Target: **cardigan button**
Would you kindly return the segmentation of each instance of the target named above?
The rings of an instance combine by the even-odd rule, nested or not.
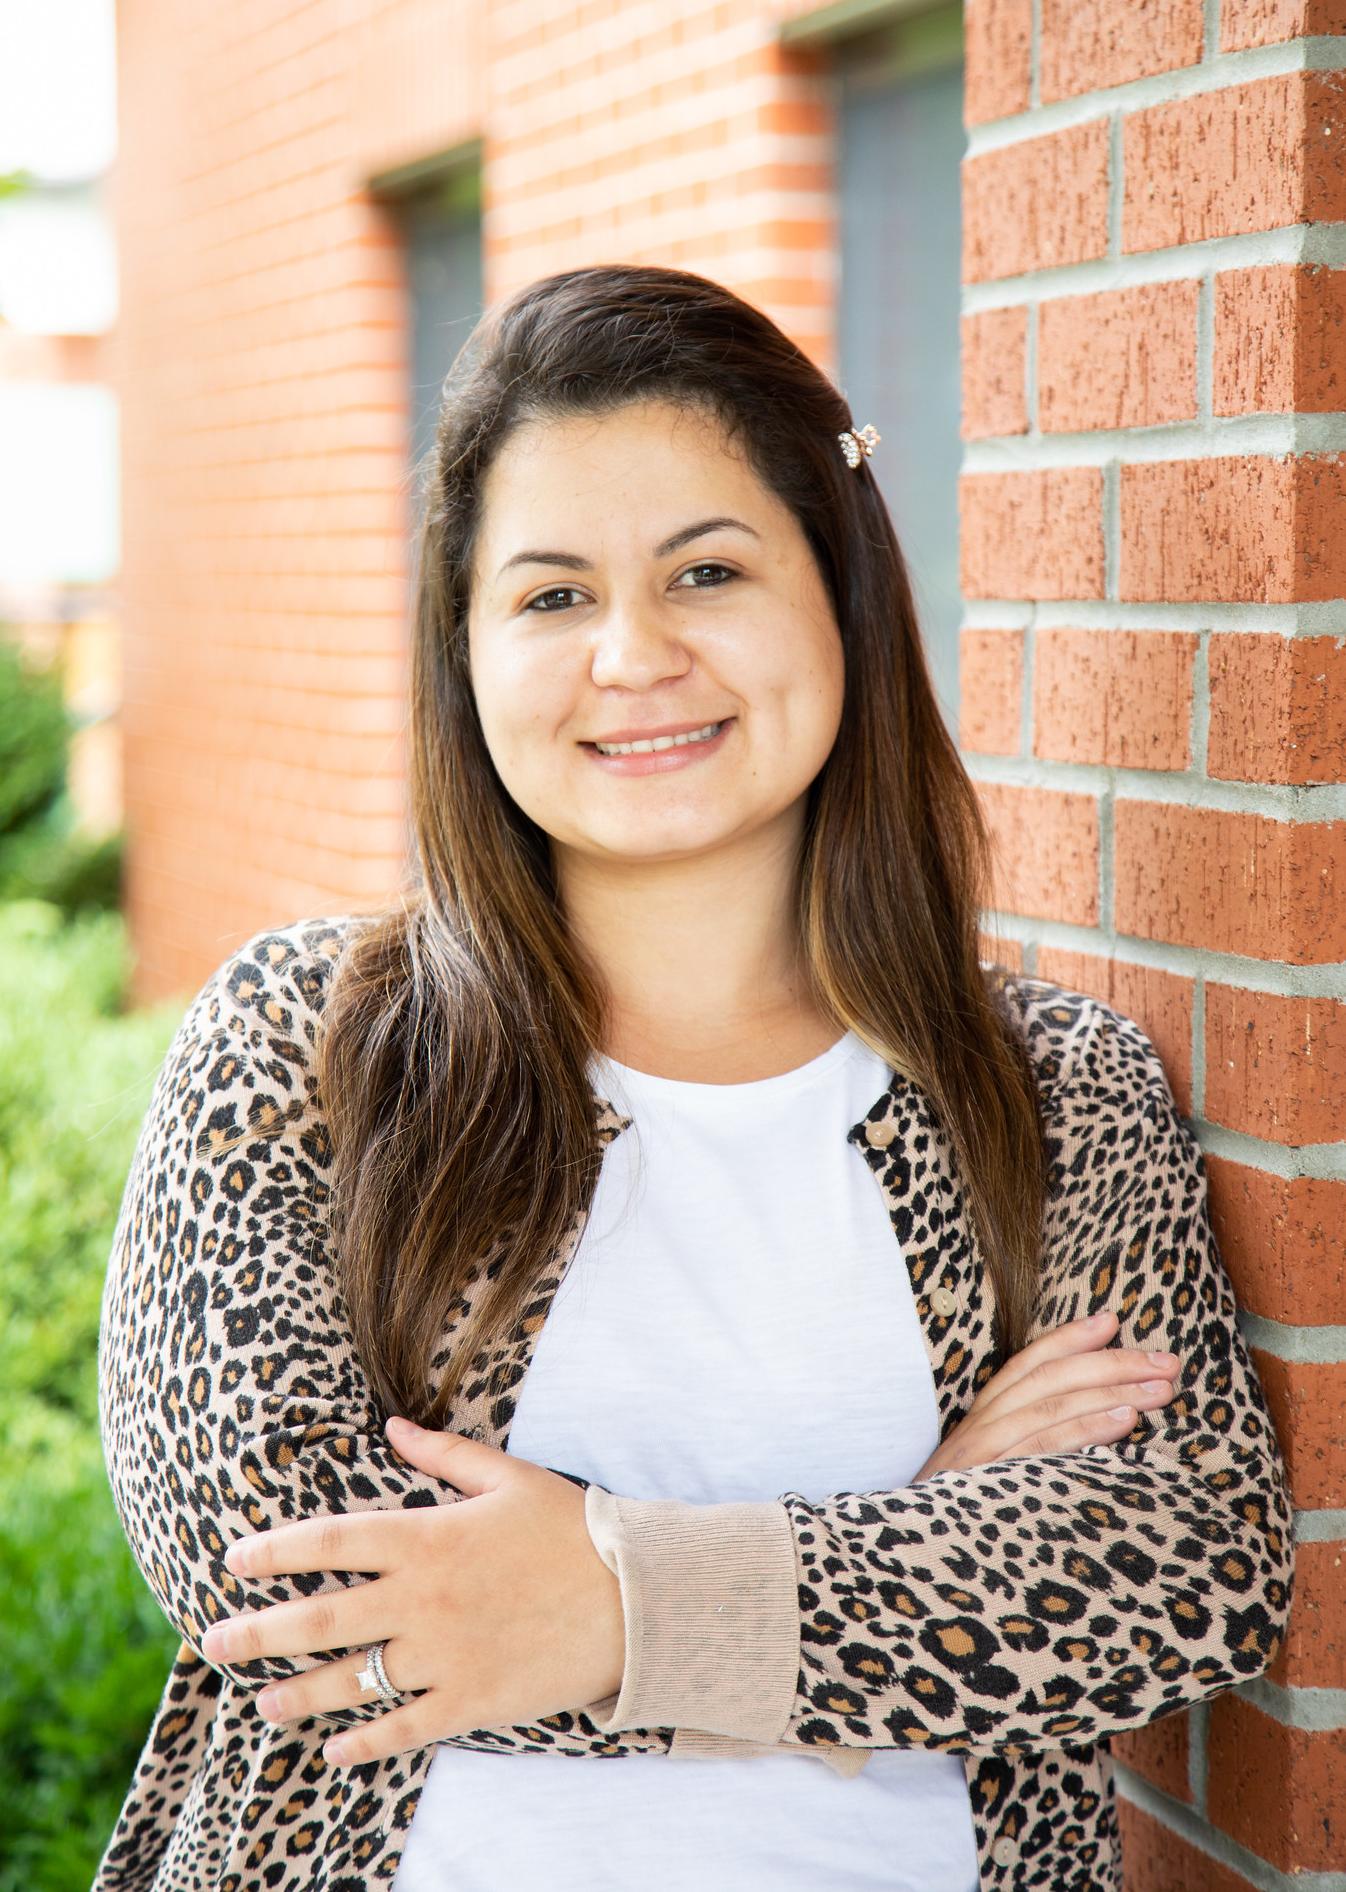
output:
[[[933,1289],[930,1297],[932,1306],[937,1315],[947,1318],[957,1310],[957,1296],[947,1287],[942,1285]]]
[[[1016,1856],[1016,1846],[1014,1841],[1007,1836],[1003,1836],[995,1842],[992,1851],[992,1856],[996,1864],[1003,1867],[1008,1867],[1014,1863]]]
[[[890,1122],[867,1122],[864,1133],[867,1143],[874,1148],[887,1148],[893,1141],[897,1133],[896,1126]]]

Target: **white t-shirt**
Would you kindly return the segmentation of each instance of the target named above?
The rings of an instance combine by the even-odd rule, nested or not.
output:
[[[877,1181],[846,1134],[884,1091],[892,1074],[852,1032],[796,1070],[756,1081],[718,1086],[661,1078],[595,1056],[591,1070],[596,1089],[634,1122],[607,1146],[590,1217],[545,1321],[520,1392],[507,1448],[516,1455],[596,1481],[619,1495],[705,1503],[900,1488],[939,1443],[937,1403],[906,1266]],[[556,1892],[700,1892],[708,1884],[758,1892],[976,1892],[979,1874],[963,1756],[916,1750],[876,1750],[859,1774],[846,1779],[809,1754],[685,1758],[646,1753],[600,1760],[443,1747],[431,1764],[394,1883],[394,1892],[502,1892],[537,1884]]]

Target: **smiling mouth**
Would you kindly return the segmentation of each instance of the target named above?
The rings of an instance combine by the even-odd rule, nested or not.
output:
[[[592,742],[585,742],[580,745],[605,756],[659,753],[675,747],[689,746],[713,740],[733,718],[727,718],[682,735],[642,739],[630,742],[609,744]]]

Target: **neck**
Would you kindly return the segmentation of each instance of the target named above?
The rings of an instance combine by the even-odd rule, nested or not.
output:
[[[842,1032],[820,1013],[810,998],[797,944],[797,841],[757,835],[743,845],[673,861],[614,861],[568,852],[557,861],[558,881],[568,925],[599,972],[609,997],[608,1032],[600,1049],[618,1061],[655,1074],[709,1082],[747,1081],[795,1066],[827,1048]]]

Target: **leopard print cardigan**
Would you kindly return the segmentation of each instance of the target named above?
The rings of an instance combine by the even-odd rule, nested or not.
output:
[[[1119,1316],[1118,1346],[1171,1348],[1183,1365],[1174,1398],[1119,1442],[940,1473],[909,1489],[808,1500],[791,1491],[755,1512],[744,1569],[788,1610],[789,1636],[702,1663],[670,1514],[720,1509],[639,1504],[589,1486],[595,1541],[626,1573],[647,1532],[664,1530],[667,1566],[644,1578],[645,1642],[621,1696],[521,1726],[482,1727],[448,1745],[579,1758],[804,1750],[848,1774],[876,1747],[927,1747],[964,1757],[983,1891],[1121,1892],[1121,1862],[1109,1738],[1257,1676],[1274,1657],[1290,1612],[1294,1552],[1285,1468],[1207,1217],[1205,1165],[1149,1040],[1136,1024],[1094,998],[1018,974],[1003,987],[1040,1082],[1051,1167],[1035,1334],[1106,1306]],[[362,1579],[336,1570],[246,1582],[220,1561],[233,1537],[315,1514],[445,1503],[456,1495],[397,1456],[345,1324],[327,1244],[330,1148],[312,1064],[327,980],[357,917],[312,918],[256,934],[222,963],[190,1004],[159,1071],[130,1168],[108,1263],[98,1345],[100,1427],[112,1494],[136,1563],[181,1641],[91,1892],[348,1892],[392,1882],[435,1748],[334,1766],[319,1751],[329,1733],[383,1712],[377,1702],[274,1725],[253,1706],[261,1687],[348,1651],[229,1664],[199,1653],[208,1625],[237,1612]],[[919,1087],[895,1072],[888,1089],[847,1133],[883,1192],[924,1333],[944,1437],[992,1375],[990,1294],[946,1139]],[[544,1268],[512,1335],[478,1358],[448,1424],[503,1448],[537,1335],[584,1226],[582,1216]],[[655,1709],[669,1659],[701,1680],[705,1707],[689,1725],[666,1724]],[[604,1147],[630,1123],[599,1098],[595,1130]],[[471,1305],[465,1299],[447,1324],[445,1346]]]

